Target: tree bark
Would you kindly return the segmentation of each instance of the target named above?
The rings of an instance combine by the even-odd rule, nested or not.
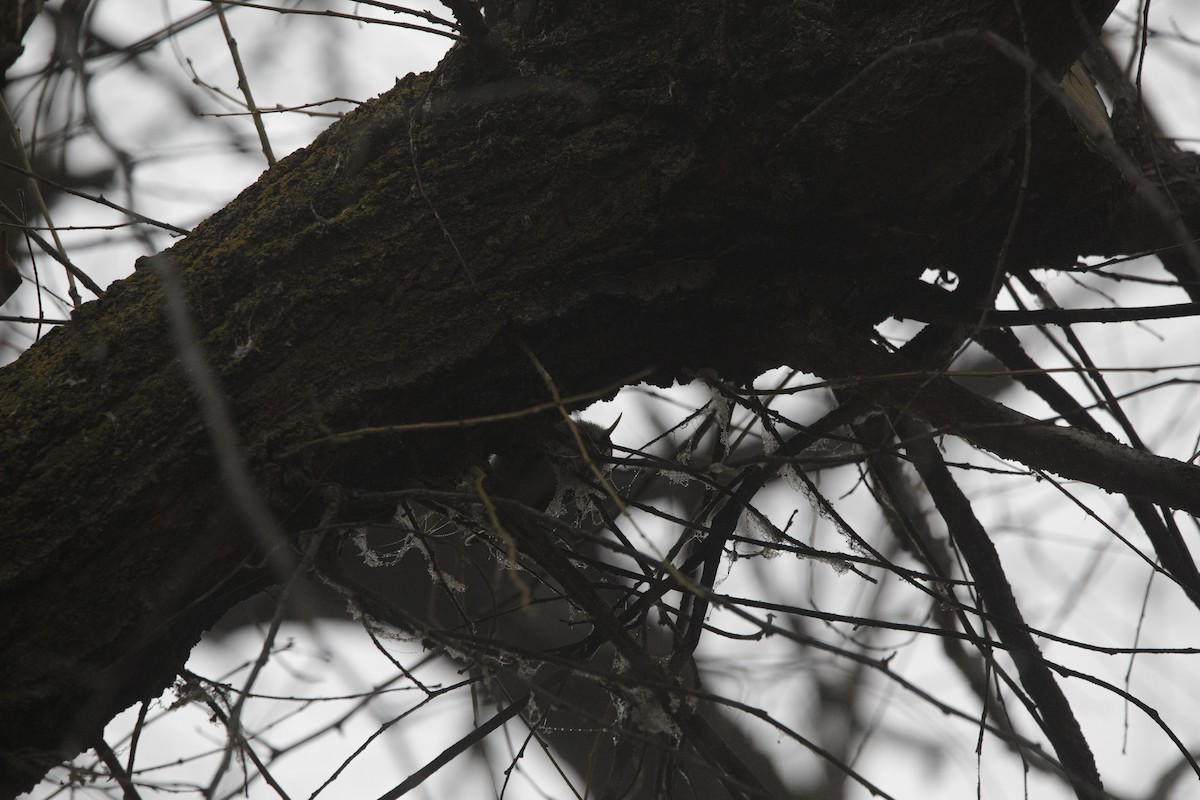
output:
[[[1026,66],[990,44],[983,30],[1005,39],[1057,81],[1086,47],[1080,19],[1097,30],[1114,3],[1030,3],[1018,17],[1010,0],[823,5],[779,1],[543,2],[503,9],[490,33],[457,46],[432,74],[407,76],[277,166],[167,252],[146,260],[0,375],[0,797],[28,787],[50,766],[88,747],[114,713],[169,686],[198,637],[234,604],[280,579],[278,562],[264,553],[264,526],[288,544],[320,523],[332,491],[453,485],[474,466],[552,423],[556,412],[491,424],[330,437],[359,429],[484,417],[546,404],[551,396],[529,353],[544,365],[563,397],[604,393],[637,375],[662,383],[706,367],[735,382],[782,364],[828,376],[853,375],[874,322],[936,303],[983,308],[997,272],[1173,243],[1169,222],[1067,113],[1027,78]],[[254,494],[242,503],[236,467],[221,467],[210,414],[197,401],[198,374],[181,368],[164,301],[163,274],[179,278],[203,358],[218,381]],[[1126,448],[1107,442],[1088,451],[1107,488],[1161,501],[1153,476],[1121,477]],[[1200,468],[1175,464],[1170,502],[1195,512]],[[958,272],[963,288],[945,297],[916,280],[927,266]],[[952,397],[916,411],[936,426],[954,427]],[[1185,221],[1198,215],[1200,199],[1189,189],[1177,198]],[[1073,478],[1071,462],[1041,462],[1028,461]],[[255,496],[272,522],[252,523]],[[1032,131],[1032,159],[1025,159],[1025,129]]]

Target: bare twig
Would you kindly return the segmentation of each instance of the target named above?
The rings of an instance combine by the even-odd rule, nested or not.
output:
[[[246,106],[253,119],[256,131],[265,157],[269,167],[274,166],[277,162],[270,143],[261,114],[255,101],[251,90],[250,83],[241,60],[236,40],[228,24],[224,10],[222,0],[213,0],[223,34],[238,76],[238,87],[245,99]]]

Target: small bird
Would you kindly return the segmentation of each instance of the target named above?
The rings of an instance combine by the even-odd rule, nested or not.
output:
[[[549,431],[543,438],[536,438],[508,451],[493,455],[490,461],[485,488],[489,494],[517,501],[540,511],[560,513],[567,498],[583,495],[594,480],[593,466],[598,468],[612,454],[611,434],[617,423],[606,429],[593,423],[573,419],[559,422],[542,430]]]

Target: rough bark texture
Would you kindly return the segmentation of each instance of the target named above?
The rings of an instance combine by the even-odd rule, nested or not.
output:
[[[506,9],[487,37],[456,48],[433,74],[410,76],[285,160],[174,248],[140,266],[0,375],[0,797],[30,785],[48,766],[85,748],[117,711],[168,686],[200,634],[234,604],[276,580],[223,485],[210,439],[167,329],[158,265],[178,269],[205,354],[228,399],[255,487],[289,539],[319,523],[324,487],[383,488],[447,484],[542,421],[373,436],[309,446],[333,431],[497,414],[548,401],[547,389],[522,345],[538,356],[564,396],[605,388],[650,367],[659,382],[705,367],[738,381],[784,363],[824,375],[862,375],[854,359],[872,322],[932,303],[986,303],[998,262],[1009,271],[1171,242],[1164,224],[1074,122],[1035,87],[1026,104],[1026,70],[976,32],[987,30],[1015,44],[1057,80],[1082,52],[1086,39],[1070,2],[1030,2],[1018,19],[1009,0],[872,3],[727,2],[723,1],[542,3]],[[1087,464],[1104,487],[1162,501],[1153,478],[1122,476],[1123,447],[1096,439]],[[1170,502],[1196,513],[1200,468],[1173,464]],[[956,425],[949,394],[914,409],[925,420],[971,435],[973,416]],[[954,270],[964,279],[961,294],[945,297],[916,280],[926,266]],[[1028,190],[1019,200],[1028,112],[1034,137]],[[1097,29],[1114,3],[1080,1],[1089,25]],[[985,448],[1012,444],[984,432],[975,439]],[[1039,465],[1071,476],[1072,463],[1060,459]],[[1190,194],[1179,198],[1185,217],[1200,207]],[[858,337],[839,358],[837,336]]]

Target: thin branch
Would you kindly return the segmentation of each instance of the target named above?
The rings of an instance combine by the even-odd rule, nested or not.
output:
[[[0,159],[0,167],[10,171],[36,180],[58,191],[64,192],[115,210],[137,221],[160,228],[174,234],[182,236],[190,235],[191,231],[174,225],[151,218],[108,200],[102,196],[88,194],[44,177],[24,168]]]
[[[1144,307],[1076,309],[1053,308],[1028,310],[989,310],[981,315],[976,311],[951,307],[935,310],[905,309],[901,318],[936,324],[959,324],[978,323],[977,328],[1007,328],[1036,325],[1051,325],[1064,326],[1082,323],[1110,323],[1200,316],[1200,301]]]
[[[1081,800],[1099,795],[1103,788],[1092,752],[1068,702],[1029,631],[1017,604],[994,546],[975,514],[970,502],[954,480],[926,428],[901,418],[896,428],[907,441],[905,445],[939,512],[945,520],[954,542],[966,560],[978,592],[989,612],[989,621],[1009,648],[1024,687],[1040,711],[1042,727],[1070,776],[1070,780]]]
[[[363,23],[376,24],[428,33],[459,41],[464,38],[457,34],[432,27],[399,21],[368,17],[325,9],[314,9],[286,8],[266,5],[245,0],[220,0],[225,5],[242,7],[275,12],[280,14],[329,17],[348,20]]]
[[[102,737],[93,742],[93,746],[102,761],[109,770],[110,774],[122,789],[124,800],[142,800],[129,774],[106,741]]]
[[[252,116],[261,147],[269,167],[273,167],[277,162],[270,143],[261,114],[252,94],[250,83],[241,60],[237,43],[228,24],[221,0],[214,0],[217,16],[238,77],[238,88],[244,96],[247,109]]]
[[[81,269],[72,263],[61,250],[58,246],[51,244],[33,230],[22,226],[27,239],[37,244],[41,249],[64,267],[68,273],[76,278],[90,291],[98,297],[103,295],[103,291],[96,282]],[[19,221],[21,217],[0,200],[0,209],[6,217]],[[4,162],[0,161],[0,165],[4,165]]]
[[[380,796],[378,800],[396,800],[419,786],[433,774],[522,712],[531,700],[532,692],[525,695],[512,702],[482,725],[478,726],[465,736],[461,738],[420,769],[415,772],[398,785]]]
[[[1108,438],[1043,422],[979,395],[944,377],[871,380],[875,376],[917,372],[916,365],[902,354],[890,354],[850,331],[816,333],[802,325],[793,330],[795,365],[829,376],[847,375],[846,384],[878,405],[914,415],[943,431],[957,435],[997,455],[1045,471],[1200,516],[1200,467],[1129,448]],[[1195,604],[1200,605],[1200,574],[1183,541],[1154,542],[1160,560]],[[906,348],[937,334],[926,327]],[[852,371],[869,379],[861,382],[846,374]]]

